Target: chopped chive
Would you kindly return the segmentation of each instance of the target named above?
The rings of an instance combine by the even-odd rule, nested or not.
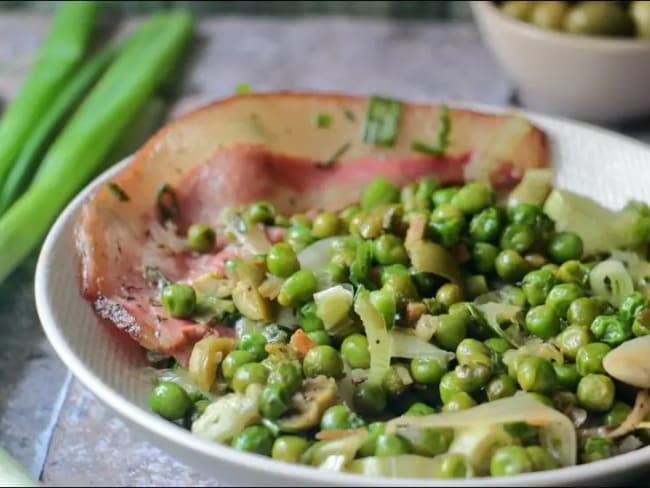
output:
[[[120,201],[128,201],[131,199],[130,198],[126,192],[122,189],[117,184],[113,182],[108,182],[107,186],[114,196]]]
[[[156,284],[159,288],[163,288],[171,283],[169,279],[162,273],[158,267],[146,265],[145,268],[145,277],[152,282]]]
[[[411,146],[412,150],[419,152],[436,156],[439,156],[444,154],[449,144],[449,137],[451,126],[449,111],[448,107],[442,104],[440,112],[440,122],[438,132],[438,137],[437,144],[434,146],[429,145],[420,141],[414,141]]]
[[[250,84],[248,83],[241,83],[236,86],[236,94],[239,95],[248,95],[252,93],[252,88]]]
[[[351,121],[355,121],[356,119],[355,115],[354,114],[350,109],[346,108],[344,108],[343,111],[345,118]]]
[[[177,198],[175,193],[169,184],[165,183],[161,187],[158,192],[157,199],[157,206],[163,221],[164,222],[170,220],[175,221],[179,214],[179,207]]]
[[[403,105],[400,101],[377,96],[370,97],[366,118],[364,132],[364,142],[380,146],[393,146],[397,138]]]
[[[328,114],[323,113],[319,113],[315,115],[314,120],[314,124],[319,128],[328,128],[331,126],[332,122],[332,117]]]
[[[333,166],[342,155],[350,148],[351,144],[349,141],[340,147],[327,161],[323,162],[317,162],[316,165],[320,167],[329,167]]]

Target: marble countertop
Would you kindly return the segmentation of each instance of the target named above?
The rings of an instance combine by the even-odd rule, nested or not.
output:
[[[249,82],[255,90],[302,89],[382,94],[420,101],[470,101],[499,105],[517,103],[510,84],[483,45],[473,24],[443,24],[407,21],[330,18],[278,19],[228,17],[201,21],[198,30],[198,41],[192,55],[180,99],[172,116],[213,99],[230,95],[238,83]],[[36,476],[49,485],[86,486],[214,486],[220,483],[181,464],[137,436],[71,377],[44,337],[35,310],[33,296],[34,253],[0,288],[0,443]],[[34,51],[47,28],[48,19],[39,14],[0,14],[0,99],[7,99],[15,93],[33,57]],[[613,128],[650,143],[650,121],[632,126]]]

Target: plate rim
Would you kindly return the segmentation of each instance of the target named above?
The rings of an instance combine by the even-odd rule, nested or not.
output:
[[[51,262],[52,250],[57,246],[59,239],[69,237],[64,231],[71,221],[75,219],[83,203],[95,189],[128,166],[134,155],[130,155],[98,175],[90,182],[69,202],[50,228],[38,255],[34,281],[34,289],[37,314],[46,337],[59,357],[74,377],[102,403],[132,426],[141,431],[140,436],[156,447],[168,451],[171,457],[177,456],[168,449],[150,440],[152,435],[170,445],[181,445],[183,449],[206,458],[216,458],[241,470],[254,470],[258,475],[271,474],[285,477],[287,482],[305,482],[345,486],[354,484],[396,486],[520,486],[526,483],[546,485],[565,483],[575,480],[585,482],[605,476],[615,476],[619,468],[637,468],[650,462],[650,446],[594,463],[574,466],[510,477],[488,477],[446,481],[434,479],[377,477],[325,471],[305,466],[283,463],[264,456],[236,451],[231,447],[199,438],[188,431],[152,414],[126,398],[99,378],[90,368],[86,366],[70,345],[54,317],[49,299],[48,280],[54,269]],[[551,116],[505,104],[497,105],[468,102],[449,102],[450,108],[459,108],[495,114],[508,113],[524,117],[544,130],[549,125],[575,127],[591,132],[600,137],[612,137],[648,153],[650,160],[650,145],[632,137],[600,126],[563,117]],[[553,141],[548,137],[552,155]],[[207,105],[202,105],[195,110],[200,110]],[[196,469],[192,463],[185,462]]]

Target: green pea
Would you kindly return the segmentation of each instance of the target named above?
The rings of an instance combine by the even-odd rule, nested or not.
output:
[[[446,204],[451,203],[454,196],[458,193],[459,189],[458,187],[447,187],[434,191],[431,196],[431,200],[434,206],[437,207]]]
[[[312,234],[310,228],[300,225],[302,226],[295,226],[288,229],[285,236],[285,241],[289,243],[295,252],[299,252],[314,242],[315,238]]]
[[[450,306],[463,300],[463,296],[462,291],[458,285],[451,283],[446,283],[440,287],[436,293],[436,300],[448,309]]]
[[[515,19],[527,22],[530,18],[537,2],[531,1],[525,1],[517,0],[515,1],[506,1],[501,5],[501,9],[504,14]]]
[[[287,362],[282,362],[273,369],[269,374],[267,384],[270,385],[278,385],[284,387],[290,395],[297,391],[301,386],[303,378],[301,369],[293,363]]]
[[[363,192],[360,201],[362,209],[366,210],[383,204],[398,203],[400,198],[400,192],[392,183],[382,176],[378,176],[373,179],[366,187]]]
[[[366,457],[373,456],[375,452],[377,443],[377,438],[385,433],[385,422],[374,422],[368,425],[368,437],[366,441],[362,446],[359,451],[359,457]]]
[[[486,393],[489,401],[492,401],[513,396],[517,390],[517,386],[514,380],[509,376],[505,374],[502,374],[492,379],[487,385],[486,389]]]
[[[410,367],[411,376],[416,383],[427,384],[438,383],[447,370],[446,365],[436,358],[415,358],[411,360]]]
[[[276,215],[274,219],[274,225],[278,227],[280,227],[287,228],[291,226],[291,221],[288,216]]]
[[[279,304],[283,306],[293,306],[313,300],[313,295],[317,290],[317,282],[313,272],[306,270],[300,270],[291,275],[283,284],[277,299]]]
[[[596,339],[613,347],[616,347],[633,336],[631,324],[626,322],[616,315],[602,315],[595,318],[590,327],[590,330]]]
[[[391,265],[382,267],[381,276],[381,282],[382,286],[385,284],[389,277],[393,275],[397,275],[410,276],[410,272],[408,268],[404,265],[400,264],[395,264]]]
[[[395,235],[389,234],[383,234],[373,242],[374,246],[373,251],[374,258],[379,264],[386,265],[404,264],[408,263],[408,256],[401,239]]]
[[[330,407],[323,413],[320,426],[322,430],[343,430],[351,428],[351,412],[345,405],[335,405]]]
[[[271,453],[271,457],[276,460],[292,463],[299,463],[300,458],[309,446],[309,441],[303,437],[288,435],[284,436],[278,437],[273,444]]]
[[[275,215],[275,210],[272,204],[268,202],[256,202],[251,205],[248,209],[245,217],[248,222],[253,224],[260,223],[270,224],[273,223]]]
[[[287,344],[289,337],[287,332],[277,324],[269,324],[261,331],[266,340],[267,344]]]
[[[538,443],[539,430],[538,427],[532,425],[525,422],[514,422],[512,423],[508,423],[503,425],[505,431],[519,442],[523,444]],[[554,406],[551,402],[550,407]],[[529,393],[530,396],[535,394]]]
[[[458,364],[454,370],[456,385],[463,391],[471,393],[486,385],[490,378],[492,371],[491,367],[478,363],[473,363],[471,364]]]
[[[516,286],[508,286],[501,289],[502,296],[504,297],[504,301],[509,304],[520,307],[525,307],[527,302],[525,294],[521,288]]]
[[[621,304],[619,308],[619,314],[621,318],[627,321],[632,321],[636,316],[647,304],[647,299],[641,292],[635,291],[626,297]]]
[[[202,224],[193,224],[188,228],[187,237],[188,244],[192,250],[201,253],[206,253],[210,251],[214,248],[216,240],[216,234],[213,228],[208,225]]]
[[[408,445],[408,451],[420,456],[433,457],[447,452],[453,439],[454,435],[453,429],[445,428],[427,428],[412,431],[406,440]]]
[[[235,435],[231,443],[232,447],[238,450],[269,456],[271,457],[274,440],[273,435],[269,429],[263,425],[255,425],[247,427]]]
[[[375,454],[376,457],[391,457],[409,453],[409,446],[405,439],[397,435],[391,434],[382,434],[377,437],[376,443]]]
[[[439,315],[445,312],[445,307],[441,304],[434,298],[424,298],[422,301],[426,308],[426,313],[433,315]],[[454,305],[451,307],[453,308],[456,306]]]
[[[455,393],[462,392],[462,388],[458,385],[456,376],[454,371],[449,371],[443,375],[439,383],[439,392],[441,400],[445,404],[449,402]]]
[[[473,265],[478,272],[487,274],[492,272],[495,268],[495,263],[496,259],[499,254],[499,249],[492,244],[482,242],[478,242],[473,246],[472,253]]]
[[[564,19],[569,10],[569,6],[567,2],[563,1],[548,1],[538,3],[534,8],[530,17],[531,23],[543,29],[561,31]]]
[[[381,414],[386,409],[386,393],[381,386],[373,383],[364,382],[356,386],[353,395],[353,403],[356,411],[363,415],[376,416]]]
[[[243,260],[239,258],[230,258],[225,260],[224,265],[224,271],[225,269],[227,275],[229,276],[233,276],[235,272],[237,267],[243,262]]]
[[[256,384],[265,385],[268,375],[267,369],[260,363],[247,363],[240,366],[235,372],[231,381],[231,385],[234,391],[238,393],[244,393],[250,384]]]
[[[543,269],[540,269],[531,271],[525,275],[523,279],[522,288],[530,305],[535,306],[545,303],[547,297],[551,290],[555,284],[555,277],[550,271]]]
[[[502,222],[501,214],[497,208],[491,207],[481,211],[472,218],[470,222],[469,231],[471,238],[476,242],[495,243],[501,234]]]
[[[468,299],[472,300],[476,298],[489,292],[488,284],[485,276],[481,275],[473,275],[467,277],[465,281],[465,288]]]
[[[436,291],[441,285],[444,279],[432,273],[421,273],[411,272],[411,278],[420,296],[430,296],[434,295]]]
[[[321,375],[329,376],[338,379],[342,377],[343,373],[343,362],[337,350],[328,345],[320,345],[309,350],[305,356],[303,362],[303,369],[305,376],[310,377]]]
[[[574,34],[590,36],[614,36],[619,37],[632,35],[634,32],[634,24],[632,20],[623,8],[615,2],[587,1],[583,1],[571,8],[563,21],[563,27],[564,31]]]
[[[155,413],[168,420],[178,420],[183,418],[192,407],[192,401],[186,391],[181,387],[175,383],[171,382],[161,382],[153,389],[149,397],[149,407]]]
[[[521,254],[525,253],[532,247],[536,240],[535,230],[531,225],[521,224],[510,224],[505,229],[501,237],[500,243],[501,249],[511,249],[516,251]]]
[[[495,263],[495,268],[498,275],[500,277],[507,282],[515,282],[522,278],[526,274],[528,265],[522,256],[514,250],[502,250],[497,256]]]
[[[553,365],[556,375],[558,385],[563,389],[571,391],[575,391],[580,380],[581,376],[575,364],[563,363],[565,364],[554,363]]]
[[[487,346],[478,340],[471,338],[464,338],[458,345],[456,349],[456,358],[459,364],[462,365],[481,364],[487,367],[491,367],[491,353]]]
[[[394,274],[389,276],[382,288],[384,290],[389,294],[394,296],[398,307],[404,307],[408,301],[416,300],[418,296],[417,290],[410,276],[399,274]]]
[[[532,392],[527,394],[529,395],[528,396],[533,399],[549,407],[554,408],[554,405],[552,400],[546,395],[540,393]]]
[[[555,371],[549,360],[533,356],[530,356],[523,359],[517,366],[517,380],[522,389],[529,392],[548,393],[557,386]]]
[[[469,461],[465,455],[460,453],[452,453],[450,454],[446,454],[442,460],[439,467],[439,477],[442,479],[448,479],[467,478],[473,475],[473,470]]]
[[[493,203],[494,197],[494,193],[487,183],[480,181],[477,181],[464,185],[452,198],[451,203],[467,215],[476,214]]]
[[[644,308],[639,311],[634,319],[632,327],[632,332],[636,338],[637,337],[650,334],[650,308]]]
[[[603,415],[602,420],[603,425],[612,427],[617,426],[624,422],[632,411],[632,407],[627,404],[620,401],[616,401],[612,407],[608,412]]]
[[[526,453],[531,463],[532,469],[533,472],[544,471],[558,468],[558,463],[544,447],[533,445],[525,448]]]
[[[301,306],[298,310],[297,317],[298,323],[303,330],[308,333],[311,332],[324,330],[324,325],[321,319],[316,314],[317,308],[315,302],[311,301]]]
[[[594,373],[605,373],[602,362],[605,356],[611,349],[607,344],[597,342],[583,345],[578,351],[576,358],[576,367],[579,374],[583,376]]]
[[[346,362],[350,365],[351,368],[361,368],[365,369],[370,367],[370,355],[368,345],[368,341],[365,335],[356,333],[346,337],[341,344],[341,353]]]
[[[572,301],[567,311],[567,319],[569,323],[584,326],[590,326],[593,321],[601,312],[601,311],[596,302],[591,297],[581,297]]]
[[[484,345],[488,348],[500,354],[504,354],[504,353],[512,348],[508,342],[504,339],[500,337],[495,337],[484,340]]]
[[[528,331],[533,334],[543,339],[550,339],[559,333],[561,327],[560,320],[554,308],[549,305],[539,305],[530,309],[527,313],[525,319],[525,324]]]
[[[582,463],[589,463],[609,458],[615,455],[616,447],[614,443],[610,438],[590,437],[585,440],[584,445],[581,450],[579,458]]]
[[[615,386],[613,381],[608,376],[601,374],[588,374],[581,379],[578,385],[577,392],[577,397],[580,405],[588,411],[593,412],[605,412],[611,409],[613,405],[615,397]]]
[[[524,258],[528,265],[530,269],[536,270],[541,268],[548,263],[547,259],[543,255],[536,253],[525,254]]]
[[[344,209],[339,213],[339,217],[343,224],[344,228],[348,228],[352,218],[361,211],[360,207],[357,205],[352,205]]]
[[[295,228],[296,227],[305,227],[310,230],[312,225],[312,220],[308,216],[304,214],[295,214],[290,217],[290,226]]]
[[[397,312],[397,304],[394,296],[384,288],[377,290],[373,290],[370,294],[369,298],[371,303],[383,316],[385,325],[389,329],[393,327],[395,320],[395,316]]]
[[[408,369],[400,364],[393,364],[388,370],[383,378],[382,385],[387,393],[393,396],[398,396],[403,394],[409,386],[410,382],[405,380],[402,373],[406,373],[410,376]],[[409,376],[407,379],[412,380]]]
[[[539,206],[534,204],[523,202],[512,206],[508,210],[508,218],[511,223],[529,225],[533,225],[538,221],[540,216],[543,212]]]
[[[410,416],[423,416],[430,415],[436,413],[436,410],[432,407],[422,402],[414,402],[403,415]]]
[[[572,232],[558,232],[550,241],[547,252],[551,259],[558,264],[571,260],[578,260],[582,257],[583,251],[583,246],[582,239],[576,234]]]
[[[436,180],[430,177],[426,177],[421,179],[417,182],[417,189],[415,195],[416,204],[416,208],[421,209],[426,209],[430,208],[431,204],[431,200],[433,193],[440,188],[440,183]]]
[[[593,341],[593,340],[590,330],[586,327],[578,325],[571,325],[565,329],[557,336],[556,341],[557,344],[564,356],[572,360],[575,360],[579,349],[583,346]]]
[[[253,333],[251,334],[245,334],[240,338],[237,346],[239,350],[250,352],[254,356],[254,360],[258,362],[266,358],[268,354],[265,348],[267,343],[265,336],[261,333]]]
[[[554,286],[549,293],[546,300],[546,304],[547,304],[554,308],[560,317],[566,317],[567,312],[570,305],[574,300],[583,296],[584,292],[580,286],[574,283],[562,283]]]
[[[464,316],[457,314],[453,315],[449,314],[438,315],[438,327],[435,331],[433,339],[436,344],[445,349],[452,351],[456,349],[458,345],[465,337],[467,333],[467,326],[466,319]]]
[[[319,345],[331,345],[332,340],[330,336],[326,331],[322,330],[310,332],[306,334],[313,342]]]
[[[315,217],[312,224],[312,234],[318,238],[326,238],[335,235],[339,232],[340,224],[339,218],[333,212],[323,212]]]
[[[270,419],[275,419],[287,412],[290,408],[290,396],[288,390],[284,385],[278,384],[268,385],[262,390],[260,400],[260,410],[264,416]]]
[[[490,474],[493,476],[511,476],[533,471],[532,463],[524,447],[520,446],[504,446],[497,449],[494,453],[490,463]]]
[[[563,263],[559,268],[556,274],[556,278],[563,283],[574,283],[584,287],[588,284],[589,276],[589,269],[578,260],[570,260]]]
[[[447,403],[446,402],[441,411],[446,412],[452,412],[464,410],[471,408],[476,406],[476,402],[468,393],[464,392],[458,392],[453,394]]]
[[[237,350],[235,351],[231,351],[223,360],[221,364],[222,375],[226,380],[231,381],[237,369],[244,364],[256,362],[254,354],[249,351]]]
[[[196,305],[196,294],[194,289],[190,286],[186,284],[177,283],[165,286],[162,291],[161,302],[166,312],[174,318],[188,318],[193,312]]]
[[[270,273],[283,278],[287,278],[299,270],[300,266],[297,256],[293,248],[288,243],[276,243],[269,251],[266,258],[266,264]]]

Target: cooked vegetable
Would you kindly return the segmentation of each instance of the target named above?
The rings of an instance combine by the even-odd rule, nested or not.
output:
[[[451,128],[451,124],[448,107],[446,105],[442,105],[440,109],[438,134],[438,138],[436,144],[432,146],[420,141],[414,141],[411,148],[415,151],[436,156],[439,156],[444,154],[449,143],[449,135]]]
[[[180,13],[159,14],[142,25],[94,87],[46,154],[32,185],[0,219],[0,248],[3,259],[0,268],[0,281],[4,279],[24,257],[28,255],[38,243],[64,205],[96,172],[107,152],[148,99],[165,79],[183,51],[193,31],[192,19],[186,14]]]
[[[381,146],[392,146],[396,141],[401,120],[402,103],[398,100],[394,100],[383,97],[376,96],[370,98],[367,111],[363,138],[365,143]]]
[[[49,113],[48,107],[61,91],[85,55],[94,30],[100,6],[100,2],[63,2],[56,11],[50,30],[40,46],[37,58],[16,98],[8,105],[0,120],[0,188],[5,188],[7,175],[24,145],[28,141],[35,127],[39,127],[39,121]]]

